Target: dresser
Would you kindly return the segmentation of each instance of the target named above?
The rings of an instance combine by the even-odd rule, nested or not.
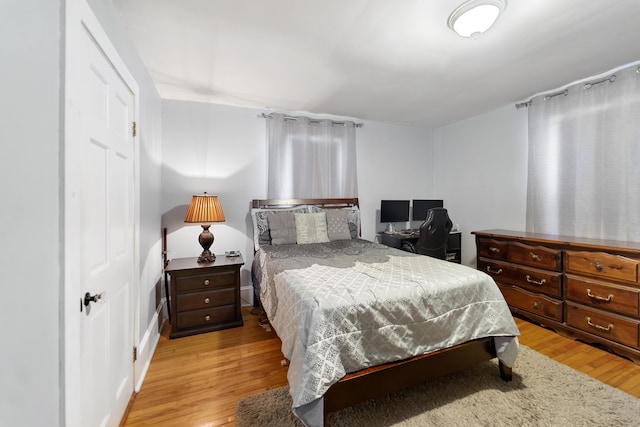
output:
[[[626,242],[559,236],[503,230],[474,231],[477,249],[477,268],[487,273],[495,280],[513,313],[550,328],[564,336],[603,346],[640,364],[640,243]]]
[[[197,258],[180,258],[171,260],[165,270],[170,277],[170,303],[172,316],[170,338],[175,338],[243,325],[241,313],[240,288],[240,268],[244,263],[242,256],[228,257],[218,254],[214,262],[197,263]]]

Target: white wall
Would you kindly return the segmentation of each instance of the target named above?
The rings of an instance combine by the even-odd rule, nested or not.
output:
[[[225,223],[213,223],[211,230],[215,239],[211,250],[218,254],[231,250],[240,250],[244,257],[245,265],[242,271],[242,284],[250,284],[249,270],[253,252],[251,221],[249,215],[251,199],[266,197],[266,164],[262,161],[266,155],[264,119],[257,119],[258,110],[203,103],[164,100],[163,104],[162,225],[168,229],[168,254],[170,259],[197,256],[203,251],[197,240],[202,229],[199,225],[185,224],[183,220],[192,195],[204,193],[218,195],[225,215]]]
[[[170,258],[192,257],[200,254],[201,248],[197,242],[201,227],[184,224],[183,220],[191,195],[205,191],[219,196],[227,221],[211,226],[215,239],[212,249],[216,254],[227,250],[240,249],[244,255],[245,265],[242,271],[243,298],[247,304],[251,302],[250,266],[253,252],[252,222],[249,215],[251,199],[266,197],[266,120],[258,117],[262,110],[193,102],[164,100],[163,105],[163,164],[162,168],[163,192],[163,225],[168,228],[168,250]],[[426,198],[432,196],[432,133],[430,129],[405,127],[365,121],[364,127],[356,130],[359,192],[362,215],[362,236],[370,240],[375,239],[380,198]]]
[[[0,353],[0,426],[60,425],[60,324],[62,311],[60,307],[61,273],[60,265],[61,247],[59,226],[61,219],[59,212],[61,194],[59,178],[62,138],[61,134],[60,63],[61,1],[23,0],[3,3],[0,23],[4,36],[0,40],[2,54],[0,112],[0,180],[2,184],[0,216],[0,269],[2,273],[2,296],[0,300],[0,316],[3,326],[2,343]]]
[[[374,240],[377,233],[384,231],[388,224],[381,224],[379,213],[381,199],[427,199],[440,197],[440,192],[434,185],[434,162],[432,129],[426,128],[399,126],[376,122],[365,122],[365,126],[357,131],[357,142],[358,180],[362,222],[362,235],[365,239]],[[397,224],[397,228],[408,228],[410,224]]]
[[[515,105],[507,105],[499,109],[437,129],[434,137],[437,169],[434,185],[443,196],[451,218],[455,223],[459,223],[462,230],[462,263],[474,267],[476,263],[475,235],[469,234],[473,231],[496,228],[525,231],[526,219],[527,141],[527,109],[516,110]]]

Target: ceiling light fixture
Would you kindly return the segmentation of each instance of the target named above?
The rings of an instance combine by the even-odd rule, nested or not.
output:
[[[448,26],[458,34],[463,37],[470,37],[476,39],[483,33],[487,31],[496,21],[507,5],[507,0],[469,0],[456,8],[451,14],[448,19]]]

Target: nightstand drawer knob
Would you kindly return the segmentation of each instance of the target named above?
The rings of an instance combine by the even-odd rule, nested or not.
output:
[[[204,303],[206,304],[210,303],[210,299],[211,298],[207,297],[204,299]]]
[[[208,286],[210,284],[210,280],[209,279],[205,279],[207,280],[204,280],[203,284],[205,285],[203,286]]]
[[[206,315],[204,318],[204,320],[208,322],[209,321],[211,320],[211,316],[210,315]]]

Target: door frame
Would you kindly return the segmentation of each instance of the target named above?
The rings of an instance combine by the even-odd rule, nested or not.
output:
[[[83,291],[76,260],[79,259],[79,240],[78,223],[79,202],[75,195],[80,177],[76,173],[77,169],[67,166],[81,160],[74,150],[81,138],[82,112],[76,102],[74,80],[82,69],[78,62],[78,55],[85,31],[93,38],[134,96],[134,121],[139,122],[140,111],[139,102],[140,94],[138,84],[120,56],[88,4],[86,0],[66,0],[64,12],[64,55],[62,59],[64,74],[61,90],[64,94],[64,136],[62,180],[63,184],[61,221],[62,231],[62,253],[63,285],[61,302],[63,307],[62,321],[63,338],[60,342],[60,358],[62,362],[61,389],[61,424],[70,427],[81,427],[82,420],[79,395],[82,389],[82,376],[80,358],[82,341],[81,330],[82,314],[80,310]],[[137,382],[136,373],[141,371],[133,360],[133,349],[139,341],[139,337],[140,231],[140,148],[139,139],[136,135],[133,139],[134,145],[133,198],[134,220],[133,253],[133,274],[130,294],[131,308],[131,373],[133,380],[134,393]]]

